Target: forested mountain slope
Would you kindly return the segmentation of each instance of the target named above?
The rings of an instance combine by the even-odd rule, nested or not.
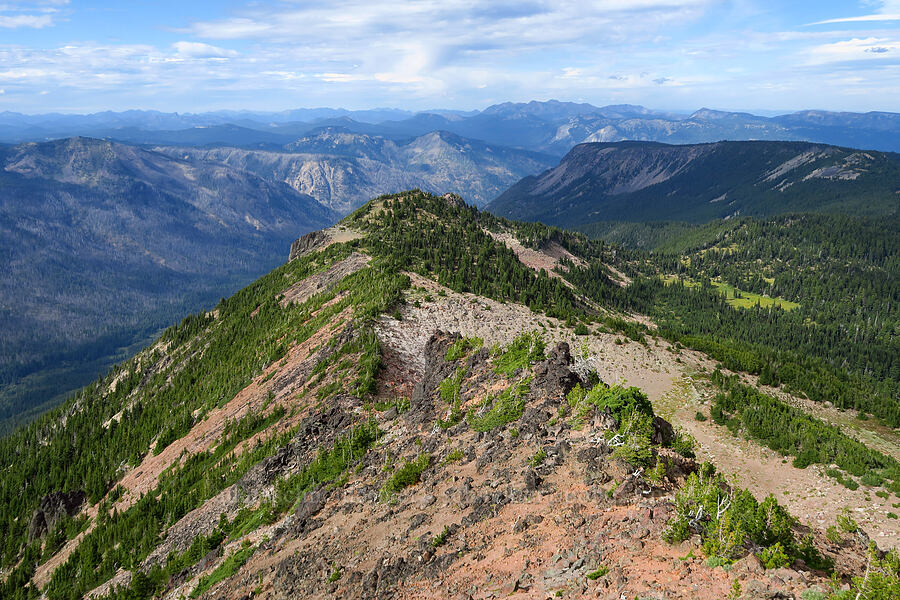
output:
[[[297,240],[291,260],[206,312],[188,318],[72,400],[0,442],[0,563],[3,598],[70,598],[419,597],[492,596],[756,598],[891,595],[900,585],[896,553],[900,528],[887,514],[900,491],[900,462],[791,404],[784,389],[756,388],[757,377],[720,368],[732,355],[787,365],[798,358],[769,344],[784,316],[732,307],[708,288],[664,285],[645,256],[540,225],[505,221],[464,205],[460,198],[412,192],[375,199],[333,228]],[[684,431],[718,435],[722,461],[733,466],[734,432],[770,447],[774,457],[749,455],[731,480],[692,459],[712,455]],[[872,375],[843,381],[850,399],[869,397]],[[734,336],[716,337],[702,329],[710,317],[734,324]],[[816,357],[819,377],[850,372]],[[681,418],[687,406],[710,414],[702,420]],[[754,467],[775,475],[774,483],[755,479]],[[798,512],[796,521],[779,502]]]
[[[488,205],[490,211],[503,216],[569,226],[599,221],[684,221],[700,223],[719,218],[781,214],[789,212],[837,213],[861,216],[896,215],[900,212],[900,160],[897,155],[799,142],[723,142],[678,146],[639,142],[582,144],[571,150],[556,167],[537,176],[525,178]]]
[[[0,253],[5,269],[0,285],[0,422],[48,403],[85,384],[123,355],[120,349],[138,342],[145,344],[152,334],[187,313],[215,302],[225,290],[233,291],[280,262],[284,247],[298,232],[321,228],[338,218],[332,211],[288,187],[230,167],[180,159],[135,147],[85,138],[0,148]]]

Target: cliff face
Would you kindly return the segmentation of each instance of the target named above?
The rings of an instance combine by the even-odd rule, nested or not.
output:
[[[598,221],[678,221],[701,222],[740,215],[764,216],[797,211],[863,215],[894,215],[900,208],[896,190],[900,183],[900,163],[896,155],[799,142],[725,142],[676,146],[647,142],[587,143],[573,148],[557,166],[537,176],[523,179],[490,203],[486,209],[504,216],[564,225],[578,225]]]

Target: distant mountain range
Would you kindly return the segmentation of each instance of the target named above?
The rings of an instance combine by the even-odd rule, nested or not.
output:
[[[173,157],[141,148],[86,138],[0,147],[0,257],[5,268],[0,283],[0,430],[4,418],[32,406],[36,397],[46,400],[84,384],[109,362],[123,358],[121,348],[146,341],[146,337],[191,311],[212,305],[219,299],[284,260],[289,244],[299,233],[327,226],[338,218],[336,213],[290,187],[226,165]],[[42,371],[53,365],[53,374]]]
[[[330,127],[315,131],[276,150],[253,150],[227,146],[210,148],[174,147],[156,147],[159,151],[178,158],[218,162],[258,175],[271,181],[284,182],[300,192],[308,194],[330,208],[344,214],[360,206],[372,197],[405,189],[418,188],[431,192],[454,192],[479,207],[484,205],[522,177],[543,171],[557,162],[549,155],[506,147],[463,138],[453,133],[438,131],[399,141],[380,136],[354,132],[342,127]]]
[[[686,145],[669,145],[650,142],[584,143],[571,150],[557,166],[539,175],[526,177],[488,205],[488,210],[502,216],[570,227],[598,221],[684,221],[696,223],[741,215],[762,216],[792,212],[824,212],[863,216],[900,214],[900,155],[802,142],[726,142]]]
[[[0,113],[0,141],[11,143],[86,135],[131,143],[161,145],[229,145],[243,148],[276,149],[323,127],[343,127],[353,133],[384,137],[399,141],[442,130],[473,140],[561,156],[578,143],[635,140],[685,144],[729,140],[763,140],[808,141],[883,151],[900,151],[900,114],[884,112],[854,113],[809,110],[771,117],[703,109],[687,114],[658,111],[635,105],[597,106],[552,100],[545,102],[495,104],[481,111],[460,111],[438,110],[415,113],[394,109],[355,111],[340,109],[301,109],[271,113],[244,111],[224,111],[196,114],[165,113],[153,111],[104,112],[86,115]]]

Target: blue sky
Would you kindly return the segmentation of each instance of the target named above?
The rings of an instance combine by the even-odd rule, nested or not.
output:
[[[690,110],[702,107],[764,111],[787,111],[805,109],[900,111],[900,0],[821,1],[735,0],[521,0],[517,1],[429,0],[384,3],[377,0],[173,1],[0,0],[0,111],[37,112],[89,112],[135,108],[185,112],[225,109],[280,110],[302,107],[482,108],[496,102],[554,98],[598,104],[633,103],[661,109]]]

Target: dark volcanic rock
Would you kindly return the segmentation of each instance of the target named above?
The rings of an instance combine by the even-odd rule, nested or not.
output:
[[[534,368],[534,379],[531,384],[532,394],[538,397],[560,400],[578,384],[582,382],[578,375],[568,368],[572,361],[568,343],[561,342],[548,353],[546,359],[536,364]]]
[[[422,380],[416,384],[412,394],[410,410],[405,413],[404,417],[410,424],[421,424],[431,421],[438,387],[443,380],[453,375],[458,365],[454,362],[446,360],[447,351],[452,344],[461,337],[458,333],[451,334],[438,330],[431,337],[425,345],[424,354],[424,371]]]
[[[324,245],[330,240],[330,236],[326,233],[322,231],[313,231],[302,236],[293,242],[290,247],[289,262],[303,256],[319,248]]]
[[[661,417],[655,416],[653,420],[654,432],[651,441],[655,444],[664,446],[668,446],[672,444],[676,437],[673,426],[667,421]]]
[[[70,492],[57,492],[49,494],[41,499],[40,505],[33,514],[29,525],[28,534],[29,542],[51,531],[59,520],[66,516],[73,516],[79,511],[86,498],[85,492],[78,490]]]

